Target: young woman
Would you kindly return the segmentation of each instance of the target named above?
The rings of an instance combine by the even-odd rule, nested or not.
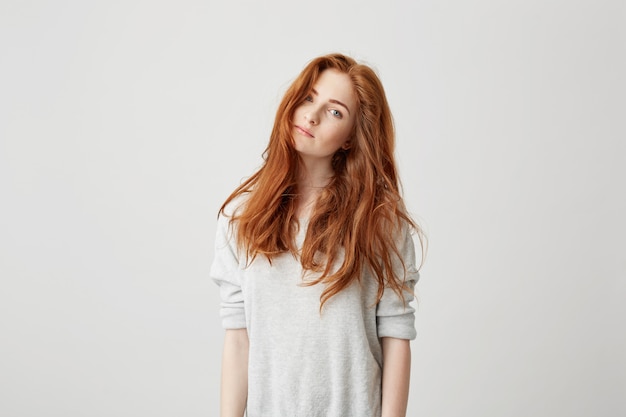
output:
[[[222,363],[221,416],[254,417],[399,417],[406,414],[410,368],[410,340],[415,338],[413,288],[418,279],[413,234],[422,234],[407,212],[400,194],[394,155],[394,132],[391,115],[381,82],[372,69],[344,55],[332,54],[312,60],[288,89],[279,107],[262,167],[229,196],[219,212],[214,263],[210,275],[219,284],[222,300],[220,313],[225,331]]]

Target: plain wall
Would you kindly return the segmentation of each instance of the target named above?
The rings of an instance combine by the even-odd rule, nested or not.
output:
[[[569,416],[626,416],[626,221],[626,99],[626,5],[619,1],[352,1],[344,2],[242,1],[12,1],[0,4],[0,416],[217,416],[222,331],[218,315],[218,290],[209,277],[217,210],[229,192],[260,165],[278,101],[289,83],[312,57],[337,50],[374,66],[384,83],[396,122],[398,158],[407,204],[429,236],[429,251],[418,288],[417,339],[414,343],[409,416]]]

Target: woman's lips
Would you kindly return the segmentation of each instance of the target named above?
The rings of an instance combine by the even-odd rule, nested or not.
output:
[[[301,127],[297,125],[295,125],[295,128],[301,133],[309,137],[314,138],[314,135],[309,131],[308,130]]]

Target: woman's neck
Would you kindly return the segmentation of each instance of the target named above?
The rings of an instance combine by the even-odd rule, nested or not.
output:
[[[323,160],[308,160],[304,159],[298,173],[297,184],[298,188],[301,190],[308,188],[322,188],[326,187],[334,175],[334,171],[329,161]]]
[[[305,218],[309,217],[319,196],[323,190],[331,181],[334,173],[330,164],[313,164],[309,163],[302,166],[298,174],[297,187],[298,196],[297,200],[296,213],[297,217],[301,218]]]

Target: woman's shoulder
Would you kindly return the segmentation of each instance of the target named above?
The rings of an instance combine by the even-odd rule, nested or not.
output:
[[[246,202],[248,201],[249,193],[242,193],[235,196],[223,206],[223,209],[219,212],[220,217],[232,218],[234,216],[240,213],[244,210]]]

